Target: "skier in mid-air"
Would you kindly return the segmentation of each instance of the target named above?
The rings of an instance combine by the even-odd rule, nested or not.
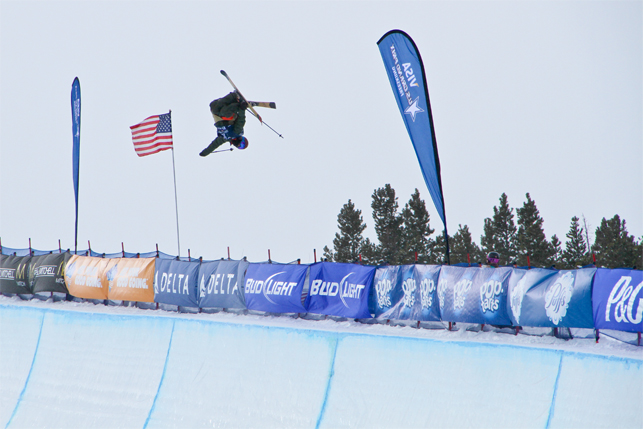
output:
[[[239,149],[244,149],[248,147],[248,142],[247,138],[243,136],[243,129],[246,121],[245,112],[248,107],[247,101],[236,92],[232,92],[224,97],[215,100],[210,103],[210,110],[213,116],[217,130],[217,137],[210,144],[207,148],[200,152],[200,156],[205,157],[227,142]]]

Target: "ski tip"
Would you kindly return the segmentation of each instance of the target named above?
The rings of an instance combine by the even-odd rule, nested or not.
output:
[[[220,70],[220,73],[225,76],[227,77],[227,73],[223,70]]]

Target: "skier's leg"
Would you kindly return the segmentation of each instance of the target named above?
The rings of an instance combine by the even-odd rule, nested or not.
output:
[[[209,146],[202,151],[201,150],[200,156],[204,157],[210,154],[211,153],[226,142],[227,141],[220,136],[211,142]]]

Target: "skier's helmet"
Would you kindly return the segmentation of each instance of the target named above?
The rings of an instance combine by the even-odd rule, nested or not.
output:
[[[247,148],[248,146],[248,140],[246,137],[242,136],[232,140],[233,145],[237,147],[238,149],[242,150]]]
[[[495,265],[499,264],[499,259],[500,257],[498,253],[494,251],[490,252],[489,252],[487,256],[487,263],[491,265]]]

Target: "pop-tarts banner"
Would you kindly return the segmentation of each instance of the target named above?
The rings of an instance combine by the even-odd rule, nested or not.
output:
[[[368,310],[368,298],[376,268],[354,264],[321,262],[310,266],[310,286],[308,295],[305,302],[305,306],[308,312],[313,313],[352,318],[372,318]]]
[[[154,286],[154,301],[160,303],[168,304],[186,307],[198,307],[198,289],[199,269],[200,263],[197,261],[191,262],[157,258],[155,263]]]
[[[594,276],[592,299],[595,328],[600,329],[610,329],[633,332],[643,332],[643,270],[615,269],[611,270],[599,268]]]
[[[246,273],[244,290],[247,308],[253,310],[280,313],[302,313],[307,312],[301,300],[308,265],[274,264],[250,264]]]
[[[250,264],[246,261],[219,260],[221,261],[205,262],[201,263],[199,274],[199,307],[204,308],[246,308],[243,290],[243,284],[245,272]]]
[[[558,271],[539,268],[535,268],[528,270],[514,269],[509,281],[509,312],[513,324],[517,326],[546,327],[594,328],[592,309],[592,281],[597,268],[589,268],[574,270],[564,270]]]
[[[500,325],[511,325],[511,321],[507,312],[507,302],[508,284],[512,269],[507,267],[494,268],[444,266],[441,270],[438,285],[438,295],[440,303],[442,320],[446,321],[472,323]]]
[[[417,265],[407,265],[405,266],[396,266],[380,267],[376,271],[373,283],[376,297],[375,316],[379,318],[402,320],[439,321],[440,315],[437,294],[437,284],[441,266]]]

